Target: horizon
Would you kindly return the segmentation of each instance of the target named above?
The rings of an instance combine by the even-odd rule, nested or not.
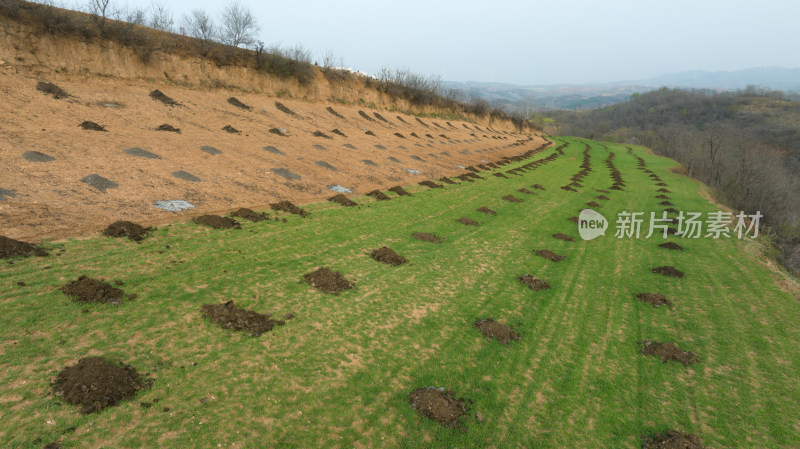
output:
[[[489,11],[478,1],[429,3],[415,0],[401,4],[377,4],[361,0],[345,0],[335,4],[311,1],[288,4],[263,4],[251,1],[239,1],[253,12],[261,29],[258,36],[267,46],[277,44],[288,48],[299,46],[309,50],[318,62],[329,50],[348,67],[375,75],[383,68],[406,68],[415,73],[456,82],[492,82],[521,85],[584,85],[648,79],[670,74],[694,71],[727,72],[765,67],[800,68],[800,56],[793,47],[800,41],[800,29],[792,22],[800,13],[800,5],[782,0],[767,0],[757,5],[741,2],[736,4],[715,0],[697,4],[686,1],[664,5],[643,5],[632,0],[612,0],[601,5],[579,0],[550,4],[531,5],[510,1],[495,2]],[[164,5],[172,15],[177,30],[182,16],[194,9],[204,10],[218,23],[223,4],[206,0],[176,0]],[[110,8],[147,8],[153,3],[149,0],[110,1]],[[38,1],[72,9],[85,9],[85,2],[76,0]],[[708,20],[723,15],[725,20]]]

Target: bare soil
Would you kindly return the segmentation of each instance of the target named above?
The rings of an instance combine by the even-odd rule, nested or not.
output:
[[[522,200],[517,198],[512,195],[507,195],[503,197],[502,198],[502,199],[507,201],[515,203],[520,203],[524,201]]]
[[[116,238],[125,237],[133,241],[139,242],[146,237],[146,234],[153,228],[146,228],[138,224],[128,221],[117,221],[108,226],[103,232],[103,235]]]
[[[574,242],[575,241],[574,238],[562,233],[558,233],[551,236],[554,237],[554,238],[570,242]]]
[[[252,222],[256,222],[268,220],[270,219],[266,213],[258,213],[248,208],[241,208],[229,214],[233,217],[243,218]]]
[[[664,305],[668,306],[668,307],[672,306],[672,302],[668,300],[664,294],[656,293],[640,293],[636,295],[638,300],[645,302],[652,305],[654,307],[658,307]]]
[[[300,215],[301,217],[305,217],[309,215],[309,213],[290,202],[290,201],[285,200],[277,203],[270,204],[271,210],[283,211],[288,212],[292,214]]]
[[[481,319],[477,320],[473,325],[482,332],[487,339],[494,339],[501,343],[506,344],[512,341],[519,341],[522,336],[512,330],[512,329],[490,317],[491,318]]]
[[[705,449],[704,443],[698,436],[673,430],[670,430],[662,434],[656,434],[651,437],[645,437],[643,443],[642,449]]]
[[[556,253],[546,249],[542,249],[540,250],[534,250],[535,254],[546,259],[554,262],[558,262],[565,259],[567,257],[559,255]]]
[[[465,401],[456,398],[454,392],[449,390],[443,390],[433,387],[423,387],[415,390],[408,395],[408,400],[411,405],[419,414],[436,422],[445,427],[459,427],[461,424],[461,418],[466,415],[466,405]]]
[[[393,266],[397,266],[409,262],[404,257],[398,254],[393,250],[385,246],[374,250],[370,253],[370,257],[377,261]]]
[[[462,224],[470,226],[480,226],[480,223],[467,217],[463,217],[456,220],[456,221]]]
[[[391,198],[379,190],[374,190],[372,191],[367,193],[366,195],[376,199],[385,201],[386,200],[390,200]]]
[[[4,236],[0,236],[0,259],[8,259],[35,256],[43,257],[49,255],[46,251],[33,244],[12,239]]]
[[[638,343],[641,347],[640,352],[645,355],[660,357],[664,363],[671,361],[676,361],[688,366],[699,362],[699,356],[691,352],[681,350],[675,343],[669,342],[661,343],[649,340],[645,340]]]
[[[78,126],[85,130],[107,132],[107,130],[102,126],[94,122],[90,121],[85,121],[78,125]]]
[[[479,208],[478,207],[477,211],[485,214],[492,215],[497,215],[497,212],[485,206],[483,206]]]
[[[650,270],[654,273],[672,277],[683,277],[684,273],[678,270],[673,266],[660,266],[662,267],[657,267]]]
[[[412,236],[413,237],[418,240],[435,243],[442,243],[442,239],[439,237],[433,234],[427,233],[413,233]]]
[[[87,357],[79,360],[76,365],[65,367],[58,375],[52,386],[54,396],[62,397],[66,403],[80,406],[80,411],[85,414],[97,412],[117,404],[136,395],[139,391],[149,387],[150,382],[144,379],[129,365],[119,366],[101,357]]]
[[[412,195],[401,186],[395,186],[388,189],[387,190],[395,193],[399,196],[410,196]]]
[[[36,90],[51,96],[56,99],[63,99],[72,96],[58,86],[52,83],[41,81],[37,83]]]
[[[545,289],[549,289],[550,285],[546,282],[542,280],[528,274],[517,277],[517,280],[526,285],[530,288],[535,291],[539,291]]]
[[[235,307],[234,302],[231,300],[221,304],[206,304],[201,307],[201,311],[202,315],[214,323],[225,329],[237,331],[246,331],[252,336],[259,336],[264,333],[271,331],[275,326],[282,326],[286,322],[272,319],[270,314],[261,314],[256,312]]]
[[[328,293],[337,294],[342,291],[354,288],[354,283],[349,281],[339,272],[335,272],[326,267],[322,267],[313,272],[305,274],[303,277],[305,282],[323,292]]]
[[[349,206],[347,207],[357,206],[358,204],[343,194],[340,193],[329,198],[328,197],[328,201],[334,202],[343,206]]]
[[[121,303],[124,293],[121,289],[114,287],[107,283],[99,280],[82,275],[77,280],[69,282],[60,288],[63,293],[72,297],[75,301],[93,303],[108,303],[118,305]]]
[[[241,225],[235,220],[231,218],[227,217],[223,217],[215,215],[203,215],[193,219],[194,222],[201,225],[208,226],[214,229],[240,229]]]

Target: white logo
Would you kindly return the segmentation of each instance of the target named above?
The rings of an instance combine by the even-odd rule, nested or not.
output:
[[[583,240],[591,240],[605,234],[605,232],[608,227],[608,221],[603,215],[591,209],[583,209],[580,213],[578,219],[579,232],[580,236]]]

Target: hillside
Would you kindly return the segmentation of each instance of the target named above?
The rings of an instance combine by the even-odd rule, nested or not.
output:
[[[219,65],[212,59],[166,51],[150,51],[144,60],[140,49],[113,41],[47,32],[26,23],[21,12],[18,19],[3,18],[0,39],[0,100],[5,105],[0,112],[0,161],[0,227],[4,235],[33,241],[92,233],[121,218],[152,224],[246,206],[258,206],[285,200],[301,203],[321,200],[334,194],[328,186],[342,186],[356,193],[467,173],[466,166],[496,162],[544,144],[544,138],[518,128],[509,120],[490,115],[481,116],[432,104],[422,105],[381,91],[357,77],[331,83],[318,67],[308,67],[317,74],[306,84],[295,78],[283,78],[245,65]],[[155,201],[186,200],[195,207],[175,214],[154,207]],[[36,89],[40,82],[51,83],[69,95],[62,99]],[[156,90],[180,104],[171,106],[150,96]],[[87,130],[78,126],[86,122],[102,126],[106,131]],[[181,132],[156,130],[164,124]]]
[[[139,243],[101,236],[42,245],[51,255],[0,263],[0,325],[4,337],[0,342],[0,446],[40,449],[45,443],[60,442],[63,447],[359,447],[562,448],[567,447],[652,448],[657,435],[692,434],[710,448],[794,448],[800,446],[800,387],[797,382],[799,285],[762,255],[761,239],[655,237],[615,238],[613,220],[620,211],[662,212],[668,200],[676,209],[706,213],[720,210],[693,180],[671,171],[677,164],[639,147],[558,138],[555,145],[519,160],[439,188],[408,186],[409,196],[386,191],[389,201],[353,195],[359,206],[345,207],[328,202],[306,205],[308,217],[269,211],[270,220],[254,223],[238,218],[241,229],[216,230],[190,222],[158,227]],[[62,371],[90,355],[128,366],[147,382],[130,397],[100,411],[67,402]],[[104,304],[82,301],[59,290],[83,275],[106,282],[123,295]],[[233,329],[239,320],[215,322],[207,304],[229,311],[234,306],[271,316],[255,337]],[[584,242],[572,218],[589,203],[612,222],[606,235]],[[328,294],[308,283],[307,276],[322,266],[340,273],[354,288]],[[453,393],[439,410],[424,417],[419,394],[437,395],[440,388]],[[371,258],[371,253],[386,246],[408,261],[395,267]],[[644,341],[675,343],[648,357]],[[662,248],[665,242],[684,250]]]

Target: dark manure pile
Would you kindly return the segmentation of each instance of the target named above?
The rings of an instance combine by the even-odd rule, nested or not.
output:
[[[659,307],[665,305],[670,307],[672,306],[672,302],[668,300],[664,294],[656,293],[640,293],[636,295],[638,300],[645,302],[652,305],[654,307]]]
[[[163,124],[154,129],[157,131],[164,131],[168,132],[181,133],[181,129],[173,127],[172,125],[167,124]]]
[[[478,207],[477,211],[485,214],[492,215],[497,215],[497,212],[485,206],[483,206],[479,208]]]
[[[698,436],[673,430],[670,430],[664,433],[656,434],[650,437],[644,437],[642,448],[645,449],[705,449],[705,445]]]
[[[428,180],[424,181],[422,181],[418,183],[419,185],[424,186],[431,188],[443,188],[443,186],[432,181]]]
[[[415,390],[408,395],[408,400],[411,406],[422,416],[432,420],[445,427],[460,427],[461,423],[461,418],[467,414],[465,401],[461,399],[457,399],[453,391],[431,387],[423,387]]]
[[[396,266],[407,263],[407,259],[402,256],[398,254],[393,250],[385,246],[384,247],[377,249],[370,252],[370,257],[375,260],[392,266]]]
[[[515,197],[512,195],[507,195],[503,197],[502,198],[502,199],[507,201],[515,203],[520,203],[524,201],[520,199]]]
[[[558,262],[565,259],[565,257],[546,249],[542,249],[540,250],[534,250],[535,254],[546,259],[554,262]]]
[[[254,311],[237,308],[232,300],[221,304],[206,304],[201,307],[201,311],[202,315],[214,323],[225,329],[237,331],[246,331],[252,336],[259,336],[264,333],[271,331],[274,327],[284,325],[284,321],[276,320],[272,319],[270,315],[258,313]]]
[[[243,218],[252,222],[257,222],[261,221],[270,220],[266,213],[258,213],[248,208],[241,208],[229,214],[233,217]]]
[[[146,237],[146,235],[152,228],[146,228],[138,224],[128,221],[116,221],[107,227],[102,233],[104,235],[109,237],[118,238],[126,237],[131,240],[136,242],[140,241]]]
[[[63,99],[72,96],[58,86],[52,83],[41,81],[37,83],[36,90],[51,96],[56,99]]]
[[[376,199],[379,200],[385,201],[386,200],[390,200],[391,198],[379,190],[374,190],[372,191],[367,193],[366,195]]]
[[[23,257],[36,256],[43,257],[48,255],[47,251],[44,250],[33,244],[12,239],[4,236],[0,236],[0,259],[25,258]]]
[[[414,233],[413,232],[412,237],[418,240],[434,243],[442,243],[442,239],[439,237],[433,234],[427,233]]]
[[[683,277],[685,274],[677,269],[673,266],[660,266],[662,267],[657,267],[650,270],[654,273],[672,277]]]
[[[522,336],[512,330],[512,329],[490,317],[485,319],[480,319],[473,323],[473,326],[481,331],[486,338],[490,340],[494,339],[501,343],[506,344],[512,341],[519,341]]]
[[[462,217],[455,221],[464,225],[471,226],[478,226],[481,224],[480,223],[474,220],[467,217]]]
[[[528,274],[517,277],[517,280],[524,284],[533,290],[538,291],[551,288],[550,285],[546,282],[542,280]]]
[[[649,340],[639,341],[640,351],[644,355],[660,357],[665,364],[669,361],[676,361],[686,366],[688,366],[699,362],[699,356],[691,352],[681,350],[675,343],[669,342],[662,343]]]
[[[683,247],[673,242],[669,242],[661,244],[660,243],[659,247],[668,249],[672,250],[676,250],[683,251],[684,249]]]
[[[343,194],[340,193],[329,198],[328,197],[328,201],[336,203],[348,207],[357,206],[358,204]]]
[[[194,222],[198,224],[210,227],[214,229],[240,229],[241,225],[235,220],[231,218],[227,217],[223,217],[215,215],[203,215],[193,219]]]
[[[227,102],[232,105],[241,109],[249,111],[253,109],[239,100],[235,97],[231,97],[227,99]]]
[[[180,106],[180,104],[159,90],[155,89],[149,94],[151,98],[162,103],[166,105],[173,106]]]
[[[67,403],[80,406],[80,411],[86,414],[98,412],[108,407],[114,406],[127,399],[134,397],[139,391],[149,387],[150,382],[144,379],[129,365],[119,366],[101,357],[87,357],[79,360],[76,365],[65,367],[58,375],[52,386],[54,396],[60,397]]]
[[[222,128],[222,130],[228,132],[226,133],[235,134],[241,134],[241,131],[235,128],[230,125],[226,125],[226,126]]]
[[[395,186],[390,188],[387,190],[395,193],[399,196],[410,196],[412,195],[401,186]]]
[[[313,272],[305,274],[303,277],[306,283],[325,293],[337,294],[342,291],[354,288],[354,283],[349,281],[339,272],[335,272],[326,267],[322,267]]]
[[[574,242],[575,241],[574,238],[562,233],[558,233],[551,236],[554,237],[554,238],[570,242]]]
[[[107,130],[102,126],[94,122],[90,121],[85,121],[78,125],[78,126],[85,130],[107,132]]]
[[[271,210],[283,211],[303,217],[310,215],[311,214],[290,202],[286,200],[276,203],[270,204]]]
[[[72,297],[75,301],[91,303],[107,303],[117,305],[121,304],[124,293],[122,290],[102,281],[82,275],[77,280],[69,282],[60,288],[63,293]]]

